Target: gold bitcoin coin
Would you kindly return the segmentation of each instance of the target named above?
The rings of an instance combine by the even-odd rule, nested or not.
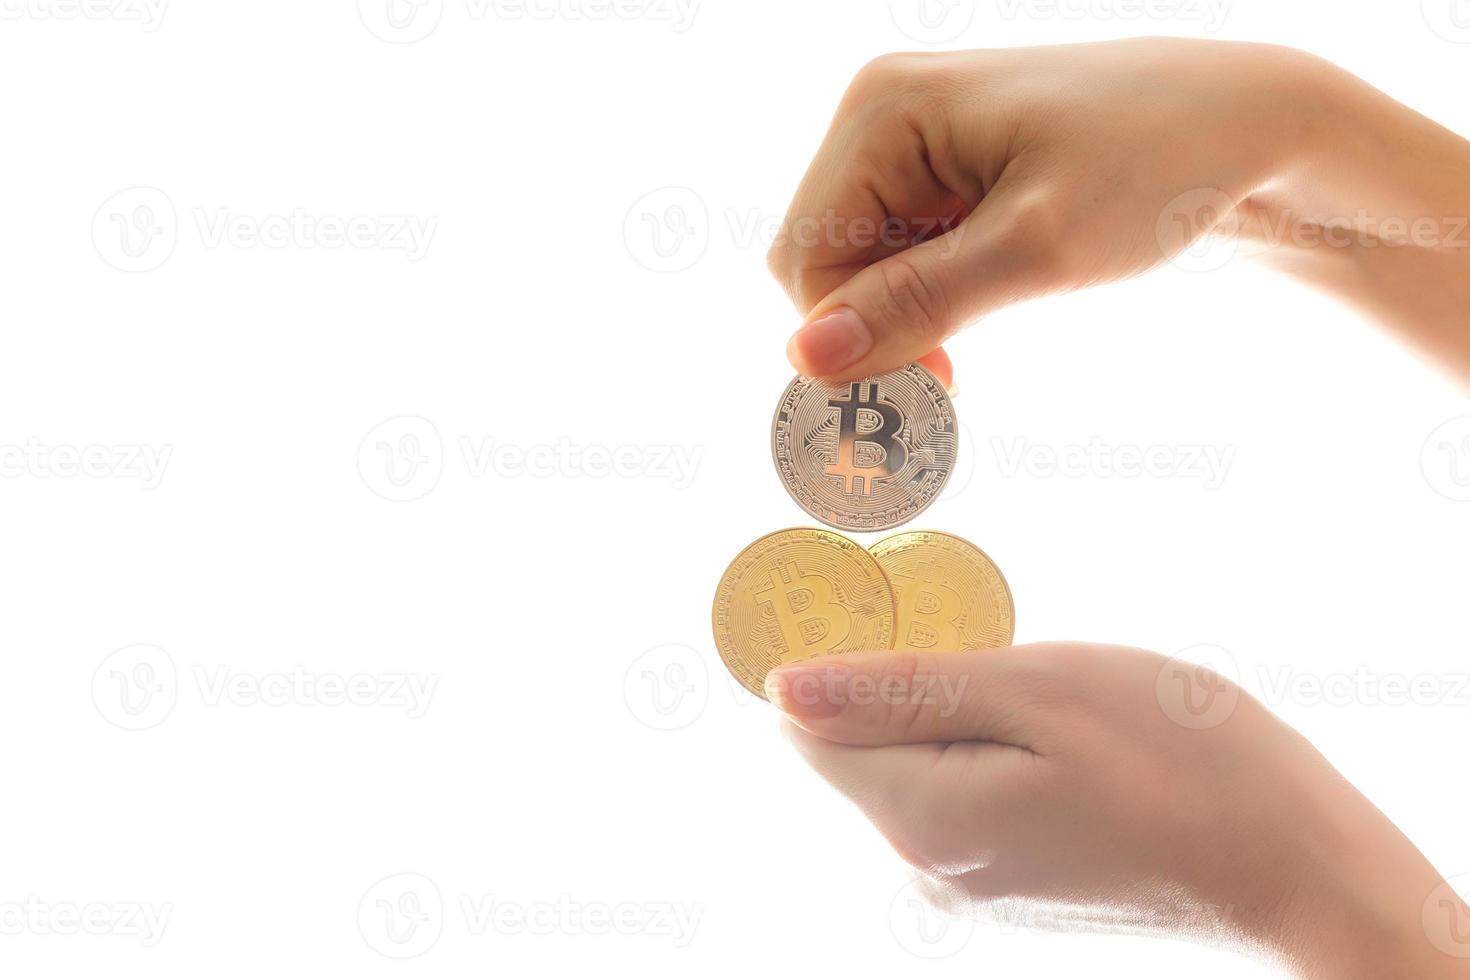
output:
[[[889,529],[910,520],[937,498],[955,465],[958,427],[951,400],[937,380],[922,365],[913,364],[855,383],[831,385],[799,375],[782,395],[772,426],[773,459],[783,483],[794,500],[815,519],[844,531],[875,531]]]
[[[888,649],[892,641],[895,609],[893,592],[876,559],[858,544],[835,532],[814,528],[782,530],[758,539],[735,558],[719,581],[712,614],[715,643],[726,666],[745,688],[762,697],[765,674],[778,665],[832,653]]]
[[[967,651],[1009,646],[1014,636],[1014,607],[1010,590],[1000,570],[983,551],[964,539],[936,531],[918,531],[896,534],[874,544],[870,550],[886,574],[895,593],[897,616],[893,649],[901,651]]]

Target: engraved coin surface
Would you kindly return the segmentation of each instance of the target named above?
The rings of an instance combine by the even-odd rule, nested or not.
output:
[[[875,543],[870,550],[888,577],[895,594],[897,614],[893,650],[916,652],[937,651],[968,651],[1008,646],[1014,638],[1014,607],[1010,590],[1000,570],[983,551],[964,539],[934,530],[899,533]]]
[[[834,653],[888,649],[892,643],[895,611],[893,591],[876,559],[860,545],[835,532],[813,528],[797,528],[775,532],[752,543],[734,559],[719,582],[712,613],[715,642],[725,665],[744,687],[762,698],[765,675],[778,665]]]
[[[771,427],[775,466],[788,492],[806,512],[829,526],[848,531],[885,531],[913,518],[937,498],[955,465],[957,442],[956,413],[943,387],[923,366],[913,364],[861,381],[834,386],[799,375],[784,392]]]

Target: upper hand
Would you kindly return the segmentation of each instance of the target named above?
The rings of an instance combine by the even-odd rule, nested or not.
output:
[[[853,81],[787,215],[768,263],[806,321],[787,348],[794,366],[804,374],[848,380],[888,370],[925,356],[966,323],[1017,300],[1134,275],[1163,262],[1232,211],[1290,159],[1319,102],[1312,95],[1315,59],[1282,47],[1142,38],[1105,44],[885,56],[869,64]]]

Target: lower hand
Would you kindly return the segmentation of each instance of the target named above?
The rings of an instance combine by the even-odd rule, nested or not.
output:
[[[796,747],[822,776],[854,801],[907,861],[927,874],[936,904],[1025,924],[1169,932],[1241,947],[1273,959],[1305,978],[1470,977],[1470,959],[1453,959],[1434,947],[1421,920],[1423,905],[1445,883],[1413,845],[1306,741],[1238,687],[1210,672],[1139,650],[1080,644],[1042,644],[976,652],[924,655],[886,653],[826,657],[777,668],[767,682],[768,697],[789,716],[788,732]],[[1470,909],[1452,909],[1470,923]]]

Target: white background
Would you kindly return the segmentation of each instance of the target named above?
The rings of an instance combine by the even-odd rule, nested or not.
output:
[[[920,918],[903,889],[909,874],[859,814],[807,770],[778,736],[775,713],[727,679],[709,637],[709,605],[719,573],[750,539],[807,520],[782,491],[769,460],[769,417],[790,372],[781,353],[796,316],[764,270],[764,250],[849,78],[868,58],[893,49],[1027,45],[1158,33],[1278,41],[1320,52],[1459,132],[1470,133],[1470,39],[1439,5],[1237,0],[1211,25],[1200,3],[1141,17],[1102,1],[1051,6],[960,0],[924,35],[907,0],[696,3],[634,2],[601,19],[567,5],[539,17],[462,0],[432,1],[396,31],[379,2],[168,3],[152,22],[121,0],[79,14],[61,0],[2,0],[4,328],[0,328],[0,609],[4,614],[0,731],[7,749],[0,966],[9,976],[518,976],[576,970],[658,977],[838,972],[850,976],[1256,976],[1230,955],[1153,939],[1047,936]],[[1470,407],[1453,385],[1351,314],[1238,258],[1209,275],[1172,267],[1138,281],[1008,310],[953,342],[966,453],[953,489],[921,522],[974,539],[1000,563],[1015,591],[1019,641],[1078,638],[1176,651],[1204,643],[1228,649],[1244,685],[1303,731],[1450,875],[1470,871],[1465,769],[1470,700],[1451,686],[1469,670],[1470,514],[1461,427],[1430,435]],[[1440,683],[1432,704],[1267,694],[1281,677],[1326,681],[1360,672]],[[1033,461],[1095,441],[1105,449],[1162,447],[1180,466],[1159,476],[1048,472]],[[1197,446],[1231,457],[1217,487],[1183,464]],[[161,936],[127,924],[136,905],[167,918]],[[97,935],[67,934],[67,909],[98,916]],[[698,461],[689,480],[659,462],[670,449]],[[433,689],[417,706],[394,687],[410,675]],[[412,249],[394,229],[406,219],[431,232]],[[329,247],[335,225],[356,218],[354,243]],[[367,685],[349,704],[323,704],[346,682]],[[145,450],[168,461],[150,474],[127,457]],[[618,447],[619,473],[595,467]]]

